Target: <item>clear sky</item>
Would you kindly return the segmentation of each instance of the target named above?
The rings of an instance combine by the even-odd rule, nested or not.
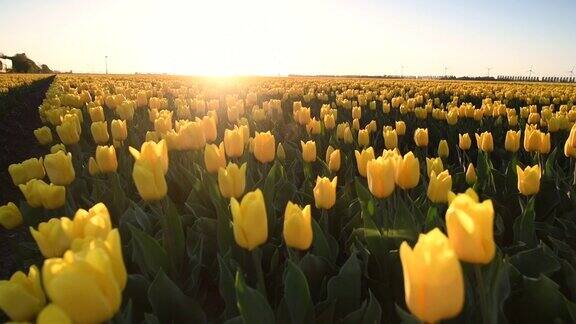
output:
[[[271,75],[292,73],[311,74],[400,74],[402,64],[406,75],[443,75],[445,65],[453,75],[486,75],[488,66],[492,68],[491,74],[526,75],[531,65],[536,75],[566,75],[576,63],[576,0],[503,0],[499,1],[431,0],[412,1],[364,0],[260,0],[230,1],[226,0],[190,1],[168,0],[157,1],[137,0],[116,1],[30,0],[22,1],[0,0],[0,51],[9,54],[24,52],[36,62],[48,64],[51,68],[79,72],[104,72],[104,55],[109,55],[109,70],[114,73],[159,72],[182,74],[258,74]]]

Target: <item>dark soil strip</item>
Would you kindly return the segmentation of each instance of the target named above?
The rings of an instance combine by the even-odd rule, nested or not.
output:
[[[30,85],[14,89],[0,97],[0,205],[12,201],[17,204],[23,198],[19,190],[13,183],[7,169],[10,164],[20,162],[28,158],[41,156],[46,153],[48,149],[40,146],[34,137],[33,130],[43,125],[38,114],[38,108],[45,96],[47,90],[54,78],[53,76],[37,81]],[[23,226],[17,229],[9,231],[0,226],[0,279],[8,278],[13,272],[19,270],[23,266],[20,260],[15,260],[15,248],[18,242],[31,241],[29,230]]]

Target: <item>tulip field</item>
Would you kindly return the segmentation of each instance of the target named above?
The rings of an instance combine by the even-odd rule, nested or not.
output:
[[[224,78],[142,75],[56,75],[36,112],[43,125],[26,131],[34,135],[37,154],[8,165],[9,182],[1,184],[1,190],[15,190],[15,199],[0,206],[1,241],[10,247],[10,269],[0,281],[0,321],[50,323],[575,323],[576,315],[576,84],[385,79],[228,77]],[[32,81],[21,76],[0,75],[0,88],[6,88]]]

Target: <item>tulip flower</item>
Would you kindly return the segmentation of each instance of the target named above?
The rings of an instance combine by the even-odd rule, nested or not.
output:
[[[339,149],[332,151],[329,156],[327,161],[329,170],[332,172],[337,172],[340,170],[341,164],[341,154]]]
[[[328,115],[325,115],[323,120],[324,122],[324,127],[329,130],[333,129],[336,125],[335,117],[331,114],[326,114]]]
[[[42,207],[51,210],[59,208],[64,205],[65,199],[65,187],[52,184],[48,185],[43,180],[33,179],[24,184],[20,184],[19,187],[29,205],[34,208]]]
[[[477,182],[477,177],[475,169],[473,164],[471,163],[470,163],[466,171],[465,178],[467,184],[471,186],[472,185]]]
[[[236,163],[229,163],[226,168],[222,167],[218,169],[218,183],[220,191],[223,197],[230,198],[240,198],[244,192],[245,188],[246,180],[246,163],[242,164],[240,168]]]
[[[306,130],[308,134],[316,135],[320,134],[321,130],[321,125],[320,121],[315,118],[312,118],[306,125]]]
[[[10,202],[5,205],[0,206],[0,225],[9,230],[13,229],[21,225],[23,221],[22,215],[18,207],[14,203]]]
[[[435,323],[441,320],[454,317],[460,313],[463,307],[465,295],[463,273],[457,256],[448,239],[437,227],[436,228],[425,234],[420,234],[418,241],[412,250],[405,241],[400,245],[400,257],[402,265],[404,279],[405,299],[409,310],[419,319],[424,322]]]
[[[167,185],[164,172],[161,163],[154,163],[146,159],[137,159],[134,165],[132,176],[133,176],[133,180],[140,195],[145,201],[155,201],[163,199],[167,192]]]
[[[77,210],[72,221],[66,218],[62,218],[62,223],[68,234],[72,239],[83,238],[91,238],[89,239],[99,238],[105,240],[112,229],[112,225],[109,212],[106,206],[102,203],[98,203],[88,210],[82,209]]]
[[[29,229],[41,252],[45,258],[59,257],[63,255],[65,251],[69,249],[71,243],[73,227],[68,224],[71,224],[69,219],[65,217],[61,218],[52,218],[47,222],[43,222],[38,225],[38,231],[31,227]]]
[[[437,152],[439,157],[442,158],[447,158],[449,155],[449,147],[447,141],[443,139],[443,140],[440,141],[439,144]]]
[[[43,179],[45,175],[45,171],[42,158],[36,159],[37,158],[32,158],[21,162],[23,163],[13,164],[9,165],[8,170],[11,177],[12,181],[16,186],[27,183],[30,179]]]
[[[368,147],[370,143],[369,133],[368,130],[364,129],[360,130],[359,130],[358,134],[358,138],[357,138],[359,146],[364,147]]]
[[[94,157],[90,157],[89,159],[88,166],[89,173],[91,176],[95,176],[102,173]]]
[[[72,161],[72,157],[71,152],[67,154],[59,150],[58,152],[46,155],[44,159],[44,166],[49,179],[53,183],[57,185],[65,186],[70,184],[74,181],[75,177],[75,172]]]
[[[302,153],[303,161],[311,163],[312,162],[316,161],[317,155],[316,147],[316,143],[312,140],[305,142],[301,141]]]
[[[466,134],[459,134],[459,148],[465,151],[470,149],[471,145],[471,140],[469,134],[465,133]]]
[[[211,143],[216,140],[217,136],[217,128],[215,119],[211,116],[204,116],[201,121],[202,121],[202,124],[204,131],[206,142]]]
[[[343,137],[344,143],[349,144],[353,143],[353,139],[351,130],[349,127],[345,127],[343,130]]]
[[[260,189],[247,193],[242,199],[240,203],[233,196],[230,203],[233,220],[233,232],[236,243],[241,247],[251,251],[260,245],[266,242],[268,235],[268,231],[266,207],[263,194]]]
[[[444,169],[443,164],[441,158],[428,158],[427,156],[426,160],[427,172],[428,177],[432,177],[431,176],[432,171],[435,171],[437,175],[438,174],[441,173]]]
[[[35,317],[42,309],[46,302],[46,298],[42,289],[42,285],[40,279],[40,273],[37,267],[34,265],[29,268],[28,275],[20,271],[13,274],[9,280],[0,280],[0,309],[12,320],[22,322],[33,321]]]
[[[533,126],[531,126],[527,125],[525,129],[524,136],[524,149],[528,152],[532,152],[539,151],[541,143],[542,135],[542,133],[537,129]]]
[[[97,146],[95,156],[95,160],[98,166],[98,170],[102,173],[113,173],[117,171],[118,165],[116,154],[114,146]]]
[[[396,130],[390,130],[386,129],[383,131],[383,135],[386,149],[394,149],[398,147],[398,138]]]
[[[107,122],[105,121],[101,121],[103,122],[93,122],[91,126],[91,131],[94,141],[98,144],[106,144],[109,140],[109,136],[107,126]]]
[[[356,131],[358,131],[360,128],[360,124],[359,119],[355,118],[357,119],[353,119],[352,123],[352,127],[351,128]]]
[[[48,145],[52,143],[53,139],[52,133],[49,127],[45,126],[34,130],[34,134],[39,144],[44,145]]]
[[[232,130],[226,129],[224,135],[224,142],[226,155],[233,158],[242,156],[244,151],[244,145],[243,132],[237,126]]]
[[[394,191],[395,183],[394,181],[395,177],[395,164],[393,159],[391,158],[378,157],[377,159],[373,159],[367,162],[366,168],[368,185],[370,191],[375,197],[380,199],[388,197]]]
[[[417,186],[419,182],[420,178],[420,167],[418,159],[411,151],[404,155],[402,159],[398,159],[396,163],[395,172],[395,181],[397,185],[401,188],[405,190],[413,188]]]
[[[521,131],[516,131],[510,130],[506,132],[505,143],[505,149],[510,152],[514,153],[518,151],[520,146],[520,141]]]
[[[405,125],[404,121],[396,121],[395,124],[395,129],[398,136],[401,136],[405,134],[406,130],[406,123]]]
[[[79,241],[76,247],[65,253],[63,258],[53,258],[45,261],[42,272],[44,287],[48,296],[52,302],[66,313],[74,323],[100,323],[108,321],[116,314],[120,307],[127,276],[122,256],[120,237],[116,228],[110,232],[105,241],[99,239],[88,241]]]
[[[361,117],[361,107],[357,106],[353,107],[352,108],[352,118],[355,119],[360,119]]]
[[[89,115],[91,120],[91,122],[97,122],[104,121],[106,120],[103,108],[104,107],[98,106],[94,107],[89,107],[88,110]]]
[[[375,156],[374,151],[372,147],[368,147],[367,149],[363,149],[361,153],[360,152],[356,150],[355,153],[358,171],[361,176],[366,177],[367,173],[366,169],[368,161],[375,159]]]
[[[321,177],[317,176],[316,184],[313,190],[316,208],[326,209],[326,210],[331,208],[334,206],[336,199],[336,194],[337,176],[330,180],[326,177]]]
[[[66,145],[77,144],[80,138],[80,130],[78,124],[73,120],[64,120],[61,125],[56,126],[56,130],[59,137],[62,143]]]
[[[483,151],[486,152],[492,152],[493,150],[493,138],[491,133],[489,132],[484,132],[480,134],[475,134],[476,138],[477,144],[478,149]]]
[[[541,133],[541,137],[539,149],[538,148],[539,153],[543,154],[547,154],[549,153],[551,148],[551,144],[550,133]]]
[[[154,120],[154,130],[159,133],[164,134],[173,129],[172,120],[172,114],[170,113],[171,114],[166,114],[162,116],[160,116]]]
[[[571,144],[570,139],[568,139],[565,141],[564,148],[564,155],[567,157],[576,158],[576,147],[573,147]]]
[[[197,121],[190,122],[192,121],[187,122],[179,128],[178,132],[180,141],[180,148],[183,150],[199,150],[204,148],[206,144],[206,140],[203,126],[202,121],[198,119]]]
[[[50,148],[50,153],[55,153],[59,151],[64,151],[62,152],[66,153],[66,148],[63,143],[59,143],[54,145]]]
[[[38,315],[36,320],[36,324],[52,324],[56,323],[63,324],[72,324],[72,320],[70,318],[61,308],[54,304],[49,304],[48,306],[44,307]]]
[[[282,143],[279,143],[277,147],[276,154],[277,158],[282,161],[286,159],[286,154],[283,146]]]
[[[452,187],[452,179],[447,169],[438,174],[434,171],[432,171],[430,176],[430,180],[427,191],[427,195],[430,200],[435,203],[444,203],[448,201],[448,194]]]
[[[212,144],[207,144],[204,149],[204,159],[206,170],[210,173],[217,173],[219,168],[226,167],[226,159],[224,145],[222,141],[219,146]]]
[[[308,250],[311,244],[313,237],[313,232],[311,222],[311,209],[309,204],[302,208],[298,205],[288,201],[285,211],[284,216],[283,236],[287,246],[300,250]]]
[[[126,121],[122,120],[114,119],[111,123],[111,128],[112,138],[115,140],[119,141],[123,141],[127,139],[127,125]]]
[[[446,223],[448,238],[457,255],[460,260],[471,263],[487,264],[492,260],[495,254],[495,245],[493,237],[493,230],[494,210],[491,200],[486,200],[480,203],[478,195],[473,189],[469,189],[463,194],[458,194],[452,199],[446,212]]]
[[[428,135],[428,129],[417,128],[414,133],[414,140],[416,144],[416,146],[420,147],[424,147],[428,146],[428,140],[429,142]]]
[[[526,196],[530,196],[535,194],[539,192],[540,186],[541,171],[540,167],[537,163],[536,165],[531,167],[527,166],[524,170],[519,166],[517,166],[518,189],[520,193]]]
[[[262,163],[266,163],[274,161],[276,149],[275,138],[269,131],[267,132],[261,132],[263,133],[256,132],[253,142],[254,144],[254,155],[257,160]]]
[[[168,157],[168,151],[167,146],[165,140],[160,140],[158,143],[151,141],[144,142],[141,147],[141,150],[139,151],[131,147],[128,148],[130,152],[136,160],[147,160],[154,166],[160,163],[164,176],[168,171],[169,162]]]

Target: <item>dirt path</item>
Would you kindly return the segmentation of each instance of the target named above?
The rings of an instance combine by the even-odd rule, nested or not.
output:
[[[10,201],[17,203],[21,198],[21,194],[17,187],[13,184],[7,170],[10,164],[20,162],[28,158],[41,156],[46,153],[47,149],[39,146],[33,134],[33,130],[42,126],[37,109],[42,102],[46,92],[54,77],[49,78],[38,81],[28,87],[16,89],[0,99],[0,106],[2,110],[0,114],[0,204],[4,204]],[[22,227],[16,230],[8,231],[0,226],[0,279],[4,279],[24,265],[14,259],[16,243],[29,239],[30,234],[27,228]]]

